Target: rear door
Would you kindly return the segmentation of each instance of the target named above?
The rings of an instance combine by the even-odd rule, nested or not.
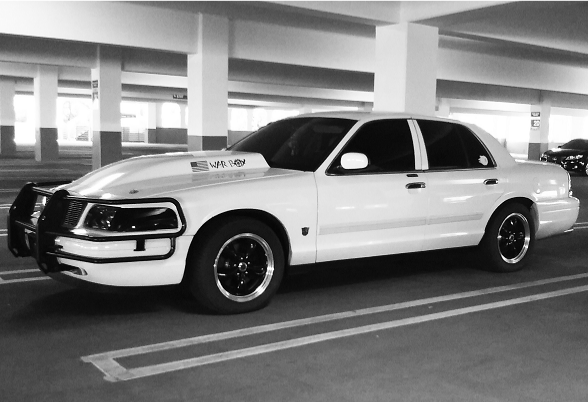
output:
[[[431,249],[475,245],[482,239],[485,228],[484,216],[489,213],[504,191],[506,179],[500,172],[491,154],[476,135],[466,127],[458,123],[420,119],[416,121],[424,148],[423,154],[424,158],[423,166],[428,187],[429,201],[427,226],[423,249]]]

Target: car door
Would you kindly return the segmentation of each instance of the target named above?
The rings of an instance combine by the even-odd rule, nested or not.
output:
[[[423,160],[424,175],[428,184],[429,203],[427,225],[424,245],[424,249],[431,249],[475,245],[481,240],[485,229],[485,219],[504,191],[506,178],[501,175],[491,154],[475,134],[465,126],[457,123],[419,119],[417,121],[420,137],[424,145]]]
[[[415,130],[406,119],[387,119],[367,122],[359,128],[334,159],[326,171],[316,171],[318,206],[317,261],[324,261],[417,251],[422,247],[427,214],[427,186],[426,179],[420,170],[420,154]],[[341,167],[341,155],[351,152],[365,154],[370,162],[365,169],[346,170]]]

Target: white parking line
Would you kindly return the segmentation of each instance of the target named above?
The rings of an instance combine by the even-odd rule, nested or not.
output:
[[[331,332],[248,348],[149,366],[127,369],[114,360],[118,358],[127,357],[239,337],[307,325],[424,305],[507,291],[584,278],[588,278],[588,273],[548,279],[512,285],[484,289],[406,302],[308,318],[213,334],[96,354],[82,357],[82,361],[92,364],[105,374],[105,380],[110,381],[130,380],[219,362],[281,350],[339,338],[429,321],[491,309],[569,294],[588,291],[588,285],[551,292],[443,312]]]
[[[21,270],[0,271],[0,285],[29,282],[43,280],[52,279],[46,276],[27,278],[7,279],[3,279],[2,276],[11,275],[15,275],[27,273],[41,273],[39,269],[25,269]]]
[[[38,269],[25,269],[21,270],[4,271],[0,271],[0,276],[3,275],[11,275],[25,273],[40,272],[40,270]]]
[[[1,278],[0,279],[0,285],[5,285],[9,284],[20,283],[38,281],[51,279],[52,278],[48,277],[43,276],[43,277],[26,278],[16,279],[5,280]]]

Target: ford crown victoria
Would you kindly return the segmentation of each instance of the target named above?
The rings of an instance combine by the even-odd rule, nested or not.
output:
[[[569,174],[558,165],[538,162],[518,162],[490,135],[479,128],[450,120],[395,114],[355,113],[308,114],[275,122],[252,134],[225,151],[181,153],[137,157],[108,165],[68,184],[26,184],[9,211],[8,247],[16,257],[33,256],[44,273],[103,285],[122,286],[185,285],[200,304],[218,313],[239,313],[265,307],[278,288],[287,267],[319,262],[477,245],[481,249],[481,262],[494,271],[517,271],[527,263],[537,239],[570,231],[578,216],[579,202],[572,194]]]

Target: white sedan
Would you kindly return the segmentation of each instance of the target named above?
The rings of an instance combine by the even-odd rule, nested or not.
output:
[[[264,307],[276,292],[287,267],[327,261],[478,245],[482,253],[480,262],[497,271],[515,271],[525,266],[537,239],[570,231],[577,218],[580,202],[572,196],[570,177],[561,167],[548,163],[516,161],[491,135],[476,127],[445,119],[395,114],[359,113],[325,113],[299,116],[275,122],[252,134],[225,151],[182,153],[137,157],[105,166],[69,184],[27,184],[10,208],[8,245],[14,256],[33,256],[43,271],[53,276],[112,286],[143,286],[184,284],[200,304],[218,313],[238,313]]]

